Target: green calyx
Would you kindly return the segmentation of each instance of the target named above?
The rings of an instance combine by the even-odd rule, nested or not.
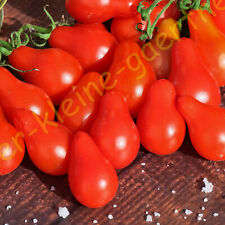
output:
[[[193,9],[196,10],[200,9],[209,11],[211,14],[210,1],[211,0],[207,0],[205,4],[202,7],[201,2],[201,0],[169,0],[168,2],[162,9],[159,13],[154,21],[150,21],[150,16],[155,7],[161,2],[164,0],[156,0],[148,7],[147,7],[143,4],[144,2],[149,3],[148,1],[144,0],[138,4],[137,9],[137,10],[141,15],[143,21],[147,21],[147,29],[143,30],[139,28],[140,23],[136,25],[136,29],[142,33],[141,37],[140,35],[140,40],[145,41],[152,38],[157,23],[161,16],[170,6],[173,2],[176,2],[179,10],[181,11],[183,15],[178,21],[178,27],[181,31],[182,26],[182,22],[187,19],[187,15],[189,10]]]

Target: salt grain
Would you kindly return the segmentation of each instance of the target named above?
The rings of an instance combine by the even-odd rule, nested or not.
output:
[[[59,207],[58,211],[58,215],[63,218],[64,218],[64,219],[70,215],[69,211],[68,211],[67,207]]]
[[[93,220],[93,224],[97,224],[99,222],[97,220]]]
[[[202,205],[201,210],[205,210],[205,207],[203,206]]]
[[[146,171],[142,170],[141,172],[144,173]]]
[[[198,221],[202,220],[203,214],[201,213],[197,215],[197,219]]]
[[[151,215],[147,215],[146,220],[146,222],[152,222],[152,216]]]
[[[193,212],[191,210],[185,209],[185,214],[188,215],[192,214]]]
[[[160,225],[159,221],[158,223],[157,221],[156,225]]]
[[[19,193],[19,191],[16,191],[15,194],[18,195]]]
[[[10,205],[6,206],[6,210],[10,210],[12,207],[13,206]]]
[[[145,166],[146,164],[145,163],[141,163],[141,166]]]
[[[178,210],[176,209],[173,210],[174,213],[178,213]]]
[[[173,195],[174,194],[177,192],[174,190],[171,191]]]
[[[204,202],[208,202],[208,198],[204,198],[203,200]]]
[[[56,190],[54,186],[51,186],[50,190],[53,191],[55,191]]]
[[[207,219],[203,219],[204,223],[206,220]]]
[[[38,221],[36,218],[32,220],[34,224],[35,222],[35,225]]]
[[[112,220],[113,219],[113,215],[111,214],[109,214],[108,217],[109,220]]]
[[[26,224],[28,222],[26,218],[24,221]]]
[[[145,214],[148,215],[148,211],[146,211]]]
[[[213,191],[213,184],[208,181],[207,178],[204,178],[203,181],[205,185],[205,187],[202,187],[202,192],[207,193],[209,193]]]
[[[154,216],[156,217],[160,217],[160,213],[156,212],[154,212]]]
[[[213,216],[216,217],[220,214],[218,213],[213,213]]]
[[[118,206],[115,204],[112,206],[115,208]]]
[[[184,217],[185,221],[187,218],[185,215]]]

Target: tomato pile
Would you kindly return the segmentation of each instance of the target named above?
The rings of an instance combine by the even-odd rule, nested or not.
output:
[[[64,22],[55,22],[45,7],[44,10],[52,24],[47,28],[26,24],[18,31],[13,31],[9,43],[0,39],[0,49],[2,65],[0,69],[0,175],[8,174],[17,168],[23,159],[26,149],[30,158],[37,168],[50,175],[68,175],[68,183],[75,198],[86,207],[97,208],[106,205],[116,194],[118,187],[118,178],[116,170],[125,168],[135,160],[141,145],[149,152],[159,155],[171,154],[181,147],[188,129],[191,143],[198,153],[207,160],[220,161],[225,160],[225,109],[220,106],[221,102],[220,86],[225,86],[225,1],[173,0],[122,0],[65,0],[65,6],[69,13],[77,22],[73,25],[69,25]],[[12,67],[8,71],[4,66]]]

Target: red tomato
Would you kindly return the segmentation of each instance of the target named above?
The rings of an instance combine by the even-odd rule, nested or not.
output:
[[[129,165],[136,158],[140,145],[140,141],[139,134],[137,128],[130,115],[126,102],[122,96],[115,92],[111,91],[106,93],[102,98],[100,102],[99,109],[97,116],[93,123],[91,130],[91,135],[93,139],[99,148],[101,152],[111,163],[116,169],[121,169]]]
[[[142,33],[140,32],[136,29],[136,25],[139,23],[143,24],[138,26],[140,29],[145,30],[147,29],[147,21],[143,21],[140,14],[137,11],[136,14],[131,16],[132,17],[123,18],[119,17],[112,20],[111,26],[111,30],[112,34],[116,37],[119,42],[127,40],[139,41],[139,39]],[[176,20],[179,18],[180,14],[179,10],[178,10],[175,2],[170,5],[170,6],[161,16],[157,23],[159,25],[162,20],[166,18],[172,18]],[[150,21],[153,23],[157,16],[159,14],[163,7],[168,1],[169,0],[165,1],[162,1],[160,6],[156,6],[150,15]],[[150,5],[147,2],[143,2],[143,4]],[[153,4],[152,3],[150,0],[150,4]]]
[[[204,66],[198,51],[197,46],[194,41],[188,38],[182,38],[174,44],[172,51],[172,70],[169,79],[175,86],[176,90],[178,96],[191,96],[202,102],[207,104],[219,106],[221,101],[221,97],[219,87],[215,79],[207,70]]]
[[[9,71],[4,68],[0,67],[0,102],[6,115],[10,119],[10,113],[15,109],[23,108],[28,109],[39,115],[44,118],[47,113],[49,119],[52,120],[54,119],[55,115],[54,107],[52,102],[48,95],[40,88],[30,84],[22,82],[12,75]]]
[[[225,18],[225,0],[211,0],[210,3],[212,4],[210,4],[212,12],[213,18],[213,19],[215,23],[224,34],[225,34],[225,28],[224,24]]]
[[[204,63],[212,74],[216,79],[219,85],[221,86],[225,85],[225,62],[224,64],[225,58],[225,37],[221,31],[218,28],[214,22],[211,15],[207,11],[199,10],[191,10],[188,15],[188,22],[190,33],[191,38],[196,42],[202,59],[203,59]]]
[[[79,131],[75,135],[72,143],[71,150],[70,162],[69,166],[68,179],[70,188],[75,198],[82,204],[88,207],[95,208],[101,207],[107,204],[113,198],[117,191],[118,185],[118,178],[115,170],[109,162],[103,157],[95,143],[87,133]]]
[[[23,109],[19,109],[12,113],[13,122],[16,128],[24,134],[24,138],[27,149],[30,157],[35,166],[45,173],[52,175],[65,175],[68,171],[69,150],[72,138],[72,134],[69,129],[58,123],[53,121],[49,121],[47,115],[43,120],[38,116],[34,113],[28,110]]]
[[[141,140],[141,144],[149,151],[156,154],[161,155],[166,155],[175,152],[181,145],[184,139],[185,135],[186,128],[184,120],[176,108],[176,93],[175,88],[171,82],[167,80],[162,79],[153,83],[148,92],[145,103],[138,115],[137,120],[137,125],[140,135]]]
[[[100,99],[104,92],[104,82],[103,77],[99,74],[95,72],[90,72],[83,76],[75,87],[66,95],[59,108],[58,117],[58,121],[62,123],[66,126],[73,131],[81,130],[85,131],[89,131],[90,127],[95,116]]]
[[[106,89],[113,90],[122,94],[126,97],[127,102],[131,115],[135,118],[140,109],[143,104],[145,99],[146,93],[149,87],[156,78],[154,73],[151,67],[147,61],[143,58],[141,49],[137,43],[130,41],[121,42],[116,49],[113,62],[110,68],[109,73],[110,78],[108,84],[108,85],[112,87]]]
[[[131,15],[136,12],[136,9],[137,3],[141,0],[93,0],[89,1],[85,0],[66,0],[65,4],[67,10],[74,19],[80,22],[85,23],[94,23],[98,22],[101,23],[106,21],[112,18],[113,17],[127,17]]]
[[[37,86],[45,90],[47,94],[52,98],[54,105],[59,105],[67,93],[71,90],[71,86],[75,84],[82,75],[82,69],[80,64],[76,58],[64,51],[60,49],[48,48],[50,49],[34,49],[26,46],[22,46],[12,51],[11,55],[8,58],[11,65],[16,68],[22,70],[27,70],[38,69],[38,71],[35,71],[20,73],[24,80]]]
[[[68,52],[78,59],[81,64],[83,68],[85,73],[91,71],[95,71],[101,73],[107,71],[112,61],[114,50],[117,44],[115,37],[110,33],[106,29],[103,24],[77,24],[73,27],[65,26],[59,26],[55,28],[52,32],[49,40],[48,40],[50,47],[60,48]]]
[[[12,125],[7,122],[5,118],[1,106],[0,108],[0,176],[3,175],[7,174],[11,172],[17,168],[23,160],[25,151],[25,147],[23,139],[23,135],[16,130]]]
[[[191,97],[187,96],[182,97],[178,98],[177,103],[178,110],[180,111],[187,123],[189,131],[189,135],[193,146],[200,155],[208,160],[219,161],[225,160],[225,109],[219,107],[207,105],[198,101]]]

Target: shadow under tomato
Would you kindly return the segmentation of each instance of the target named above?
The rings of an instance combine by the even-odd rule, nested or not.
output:
[[[40,180],[42,184],[44,184],[49,191],[51,191],[51,187],[54,186],[55,188],[54,193],[60,197],[60,198],[65,200],[73,204],[74,207],[76,208],[81,205],[76,201],[71,192],[68,185],[67,176],[52,176],[44,173],[37,168],[32,162],[29,157],[28,153],[26,153],[23,161],[21,164],[21,166],[27,169],[32,171],[33,174]]]

